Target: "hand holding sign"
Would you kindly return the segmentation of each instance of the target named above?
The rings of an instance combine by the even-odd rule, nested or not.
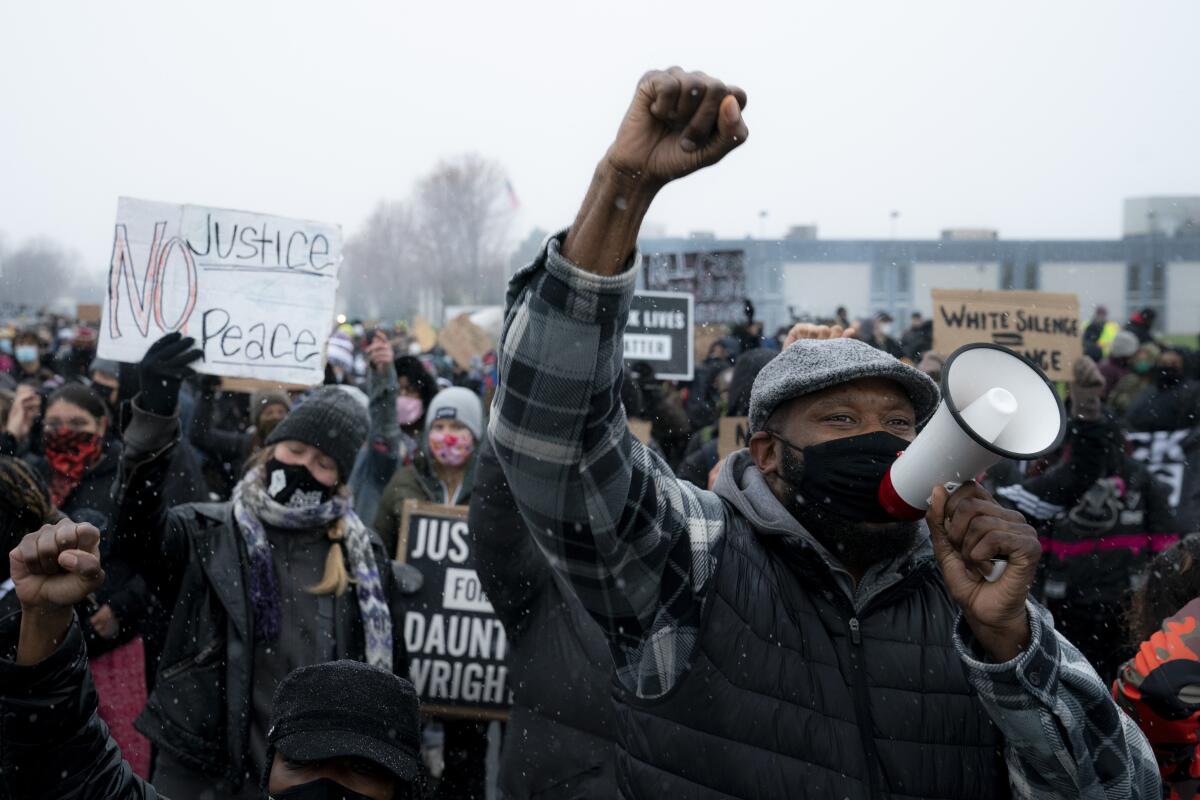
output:
[[[203,357],[203,352],[194,348],[195,340],[175,332],[166,335],[152,345],[138,366],[142,389],[137,404],[145,411],[160,416],[174,416],[182,381],[196,373],[191,365]]]

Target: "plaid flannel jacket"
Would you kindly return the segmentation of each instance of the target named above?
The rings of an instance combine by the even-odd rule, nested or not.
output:
[[[608,637],[620,683],[644,698],[665,694],[686,670],[697,642],[705,588],[714,573],[727,511],[718,496],[677,480],[666,464],[629,434],[619,396],[623,367],[622,334],[637,275],[637,254],[619,276],[599,276],[579,269],[559,254],[562,234],[549,238],[536,260],[512,278],[499,354],[499,381],[488,433],[531,533],[553,568],[568,581]],[[1090,665],[1071,644],[1055,632],[1049,613],[1030,603],[1031,646],[1013,661],[996,665],[975,650],[969,630],[960,616],[954,638],[971,682],[1005,738],[1012,794],[1021,798],[1160,798],[1161,790],[1155,759],[1140,731],[1117,707]]]

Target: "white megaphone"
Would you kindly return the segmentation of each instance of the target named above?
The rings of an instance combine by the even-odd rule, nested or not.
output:
[[[893,464],[879,487],[879,502],[888,513],[897,519],[916,520],[926,515],[934,486],[969,482],[1002,459],[1033,460],[1057,449],[1066,432],[1066,413],[1056,392],[1043,370],[1023,356],[996,344],[968,344],[953,352],[942,367],[940,406],[921,432]],[[1005,563],[997,563],[988,579],[996,580],[1004,569]]]

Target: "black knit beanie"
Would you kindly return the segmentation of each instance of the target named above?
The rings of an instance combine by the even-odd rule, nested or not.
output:
[[[285,417],[272,431],[265,442],[270,445],[287,440],[296,440],[317,448],[336,462],[341,484],[348,481],[358,451],[367,438],[369,426],[368,412],[351,394],[336,386],[326,386],[318,389]]]

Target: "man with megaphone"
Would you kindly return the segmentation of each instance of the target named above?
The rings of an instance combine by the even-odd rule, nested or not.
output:
[[[719,161],[746,140],[745,93],[707,75],[674,68],[645,74],[570,230],[549,239],[537,259],[513,278],[499,353],[499,383],[488,432],[523,516],[548,561],[606,633],[615,664],[621,790],[633,798],[824,798],[1159,797],[1156,763],[1140,731],[1120,712],[1086,660],[1054,630],[1052,617],[1027,597],[1040,552],[1036,536],[1019,513],[1003,508],[970,479],[976,466],[1052,446],[1062,426],[1060,405],[1044,397],[1044,379],[1006,351],[965,352],[944,365],[945,404],[927,376],[856,339],[815,338],[795,343],[763,368],[752,387],[749,447],[728,457],[711,493],[676,480],[665,463],[629,435],[619,397],[624,321],[638,277],[637,232],[656,194],[668,183]]]

